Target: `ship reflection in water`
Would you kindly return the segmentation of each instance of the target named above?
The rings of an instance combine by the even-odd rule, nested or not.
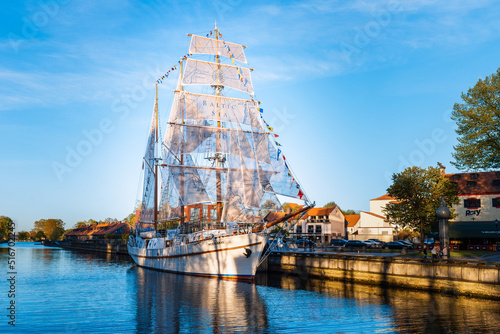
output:
[[[228,333],[241,332],[246,333],[261,332],[268,327],[266,318],[267,311],[264,303],[260,298],[255,284],[200,277],[174,274],[156,271],[136,266],[132,269],[137,273],[137,331],[143,333],[183,332],[187,333],[206,332],[217,332]]]

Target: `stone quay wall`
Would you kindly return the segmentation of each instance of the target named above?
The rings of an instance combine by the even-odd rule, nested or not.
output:
[[[442,293],[494,299],[500,299],[500,262],[496,262],[457,260],[426,260],[421,258],[401,257],[388,257],[365,255],[350,255],[322,253],[273,252],[261,266],[260,270],[271,272],[294,275],[305,279],[309,277],[368,284],[431,291],[437,291]]]
[[[44,242],[44,246],[58,247],[75,250],[90,251],[105,253],[119,254],[124,255],[128,255],[128,252],[126,243],[122,243],[116,244],[105,243],[67,242],[64,241],[60,242],[51,242],[48,241]]]

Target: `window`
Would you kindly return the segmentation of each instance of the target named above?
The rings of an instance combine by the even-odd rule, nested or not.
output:
[[[217,220],[218,216],[217,218],[217,210],[215,209],[211,209],[211,216],[212,220]]]
[[[474,198],[464,199],[464,207],[467,208],[471,209],[473,208],[477,208],[481,207],[481,203],[480,199]]]
[[[477,180],[479,175],[478,173],[471,173],[470,176],[470,180]]]
[[[315,228],[315,233],[317,233],[321,234],[322,232],[322,226],[320,225],[316,225]]]
[[[494,180],[492,181],[492,185],[495,187],[500,187],[500,179],[496,180]]]
[[[203,208],[203,216],[206,217],[207,217],[208,213],[208,209],[207,206],[204,205]]]
[[[308,230],[307,233],[308,233],[312,234],[314,231],[314,225],[309,225],[307,226]]]
[[[478,184],[477,183],[476,181],[467,181],[467,187],[474,187]]]
[[[498,198],[493,198],[492,201],[492,207],[499,208],[500,208],[500,197],[496,197]]]
[[[302,226],[300,225],[298,225],[296,229],[296,233],[300,234],[301,232],[302,234]]]

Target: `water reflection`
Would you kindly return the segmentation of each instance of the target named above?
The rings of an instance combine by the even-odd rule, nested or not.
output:
[[[347,300],[355,301],[357,307],[372,306],[372,310],[385,306],[390,307],[390,311],[385,314],[391,317],[393,329],[399,331],[417,333],[498,333],[500,326],[500,301],[494,301],[462,297],[444,296],[439,294],[386,288],[378,286],[372,286],[314,279],[306,279],[294,276],[262,274],[256,276],[256,284],[290,290],[302,290],[313,291],[336,298],[338,307],[348,309]],[[335,331],[354,331],[364,332],[363,327],[347,327],[343,330],[341,321]]]
[[[129,257],[98,253],[86,253],[39,246],[19,245],[16,251],[16,287],[17,323],[15,331],[4,322],[0,322],[0,333],[64,333],[170,333],[174,332],[191,333],[205,332],[246,333],[264,332],[271,333],[370,333],[374,332],[395,333],[405,332],[412,333],[496,333],[500,327],[500,301],[458,298],[405,290],[385,289],[381,287],[258,273],[254,284],[164,273],[135,266]],[[0,246],[0,260],[4,269],[8,257],[7,250]],[[7,300],[4,295],[0,306],[5,307]]]
[[[266,308],[259,295],[255,285],[247,283],[165,273],[136,266],[131,270],[136,271],[137,283],[137,332],[142,333],[208,332],[225,333],[243,332],[245,333],[266,332],[267,324]]]

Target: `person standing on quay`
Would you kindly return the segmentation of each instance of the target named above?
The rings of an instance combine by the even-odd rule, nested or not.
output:
[[[427,246],[426,245],[422,246],[425,247],[423,249],[424,259],[427,259]]]
[[[432,259],[436,259],[437,257],[437,248],[435,247],[433,247],[431,251],[432,257]]]
[[[448,259],[448,248],[446,245],[443,249],[442,253],[443,255],[443,259]]]

